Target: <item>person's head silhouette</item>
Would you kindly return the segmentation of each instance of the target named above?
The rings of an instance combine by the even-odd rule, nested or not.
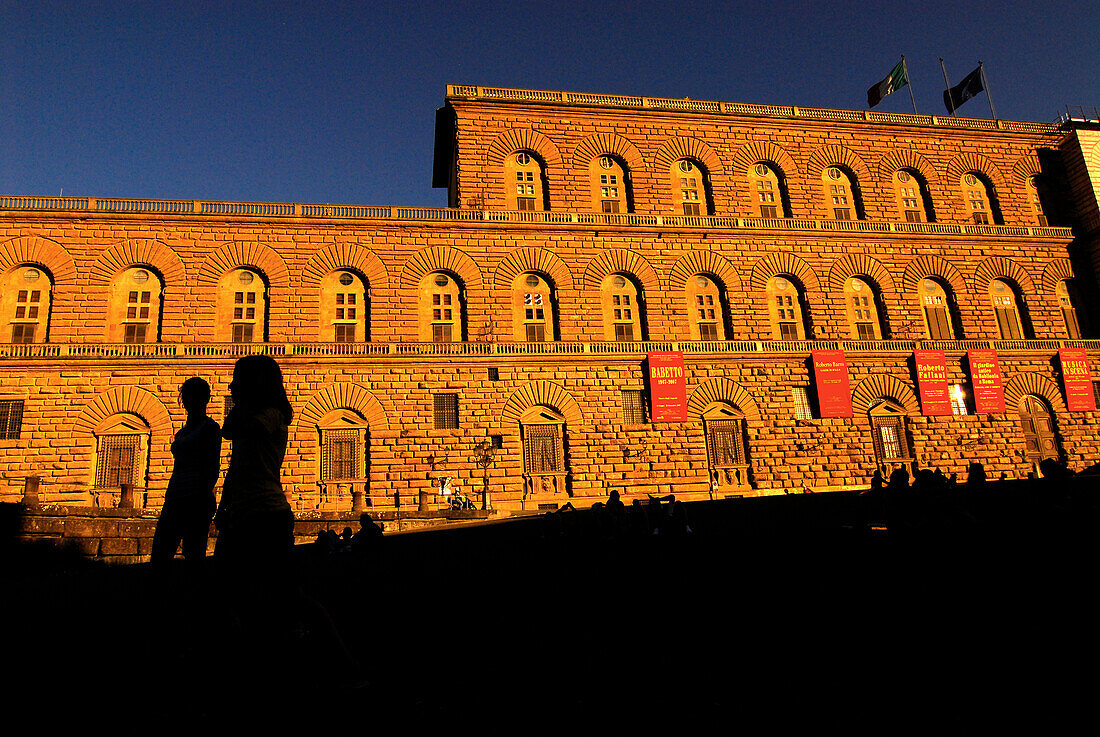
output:
[[[277,409],[283,416],[284,421],[289,425],[292,419],[293,412],[286,393],[280,368],[275,360],[269,356],[256,354],[243,357],[236,362],[232,379],[229,388],[233,401],[233,410],[253,414],[272,408]]]
[[[179,401],[189,415],[204,415],[211,396],[211,390],[209,384],[200,377],[191,377],[183,382],[179,391]]]

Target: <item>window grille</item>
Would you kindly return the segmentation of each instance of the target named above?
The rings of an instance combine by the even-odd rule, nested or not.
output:
[[[743,420],[720,420],[706,421],[708,451],[710,455],[710,460],[712,468],[722,468],[747,464],[744,440],[744,427]]]
[[[21,431],[24,404],[24,400],[0,400],[0,439],[19,439]]]
[[[564,450],[562,440],[561,425],[547,424],[545,425],[527,425],[523,427],[524,438],[524,463],[525,473],[532,474],[551,474],[564,472]]]
[[[813,419],[812,411],[809,398],[809,390],[805,387],[792,387],[792,395],[795,411],[795,417],[799,420],[808,420]]]
[[[488,367],[487,372],[489,382],[490,381],[499,381],[500,378],[499,373],[499,367]]]
[[[641,424],[646,423],[646,408],[643,390],[631,390],[621,390],[621,402],[624,424]]]
[[[322,480],[329,481],[359,479],[364,477],[365,451],[362,434],[360,430],[324,430],[322,434],[323,451],[322,472]]]
[[[909,452],[908,443],[905,437],[904,418],[896,416],[887,417],[874,417],[872,422],[873,428],[873,438],[876,454],[882,462],[901,460],[909,460]]]
[[[110,435],[100,437],[97,469],[95,486],[101,488],[118,488],[123,484],[134,484],[137,453],[140,443],[141,435]]]
[[[459,426],[458,415],[458,394],[433,394],[434,425],[435,429],[457,429]]]

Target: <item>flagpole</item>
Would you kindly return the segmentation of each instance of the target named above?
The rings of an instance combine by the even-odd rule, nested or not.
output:
[[[904,55],[900,55],[905,73],[908,88],[909,88],[911,100],[913,105],[914,114],[917,114],[917,111],[910,77]]]
[[[997,120],[997,117],[991,95],[989,84],[984,71],[983,63],[979,60],[979,68],[983,84],[991,111],[992,117]]]
[[[939,60],[947,89],[946,92],[950,107],[952,116],[956,115],[953,97],[950,92],[951,88],[948,79],[943,59],[941,56]]]

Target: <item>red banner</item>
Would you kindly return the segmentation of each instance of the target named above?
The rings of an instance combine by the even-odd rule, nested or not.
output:
[[[821,417],[849,417],[853,416],[849,375],[844,352],[840,350],[817,350],[811,352],[819,406]]]
[[[946,361],[944,352],[939,350],[915,350],[914,357],[922,414],[926,416],[951,415],[952,411],[946,375]]]
[[[976,411],[980,413],[1005,413],[1006,409],[1003,389],[1003,379],[996,350],[990,349],[974,349],[967,352]]]
[[[1063,384],[1067,402],[1067,408],[1071,411],[1094,411],[1096,406],[1087,354],[1085,349],[1077,348],[1066,348],[1059,350],[1059,354]]]
[[[682,352],[649,352],[648,357],[648,368],[649,390],[651,402],[651,418],[653,422],[683,422],[688,420],[687,411],[686,375]]]

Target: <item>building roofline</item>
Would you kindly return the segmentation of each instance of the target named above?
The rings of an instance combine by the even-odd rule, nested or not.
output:
[[[617,95],[448,84],[445,97],[447,101],[473,101],[495,103],[517,103],[563,107],[608,108],[732,116],[854,123],[893,124],[926,127],[1036,134],[1055,134],[1063,131],[1060,125],[1052,123],[981,119],[857,110],[847,110],[701,100]]]

